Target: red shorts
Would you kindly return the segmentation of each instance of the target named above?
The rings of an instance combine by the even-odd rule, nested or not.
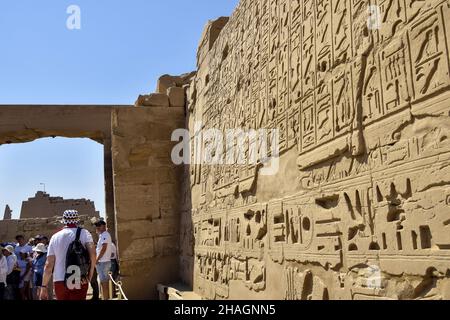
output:
[[[55,292],[57,300],[73,300],[75,301],[86,300],[87,292],[88,292],[89,284],[82,285],[80,290],[69,290],[65,285],[65,281],[60,281],[62,282],[55,282],[54,285]]]

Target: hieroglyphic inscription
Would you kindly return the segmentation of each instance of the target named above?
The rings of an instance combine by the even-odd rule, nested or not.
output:
[[[440,288],[450,266],[449,155],[450,150],[449,93],[450,83],[449,38],[450,4],[444,0],[243,0],[199,66],[202,79],[207,73],[207,81],[196,81],[197,103],[191,115],[207,129],[278,129],[283,172],[263,181],[258,175],[259,164],[196,165],[191,167],[191,184],[199,196],[194,199],[196,288],[209,298],[228,298],[235,282],[244,284],[249,291],[263,298],[267,288],[280,288],[272,283],[283,273],[283,290],[278,297],[287,299],[366,298],[396,297],[387,288],[404,276],[418,276],[428,281],[431,273],[436,279],[435,288]],[[440,293],[421,293],[419,283],[414,298],[441,297]],[[375,289],[367,285],[389,273],[388,279]],[[292,155],[298,159],[295,179],[287,166],[295,166]],[[380,273],[363,281],[356,280],[373,271]],[[222,145],[226,152],[235,150],[239,145]],[[369,25],[370,19],[379,19],[379,29]],[[250,159],[253,151],[249,148],[245,150],[245,158]],[[380,13],[376,18],[368,16],[374,12]],[[284,156],[289,159],[289,164],[283,163]]]

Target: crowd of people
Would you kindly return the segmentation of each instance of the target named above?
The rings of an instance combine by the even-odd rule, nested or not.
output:
[[[100,296],[98,281],[100,281],[103,300],[110,300],[109,290],[110,272],[113,279],[117,280],[119,276],[119,267],[116,247],[107,229],[106,221],[99,219],[92,221],[95,226],[98,239],[96,247],[92,234],[86,229],[79,227],[80,221],[76,210],[68,210],[64,212],[62,223],[64,227],[50,238],[42,235],[38,235],[28,240],[22,235],[15,236],[15,242],[0,243],[0,300],[46,300],[55,298],[59,300],[86,300],[89,284],[92,289],[92,300],[98,300]],[[89,267],[85,277],[81,282],[81,286],[73,288],[67,283],[67,276],[70,272],[67,265],[67,252],[72,249],[70,245],[80,240],[82,247],[86,252]]]

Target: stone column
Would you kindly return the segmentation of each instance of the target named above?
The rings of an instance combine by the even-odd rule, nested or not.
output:
[[[111,139],[104,139],[104,169],[105,191],[105,202],[106,216],[109,230],[114,242],[116,239],[116,226],[115,217],[114,194],[113,172],[112,161],[112,148]]]
[[[118,109],[114,111],[112,133],[113,164],[118,250],[124,291],[129,299],[158,299],[157,284],[173,284],[179,281],[179,267],[180,187],[183,178],[179,171],[184,168],[175,166],[171,159],[171,151],[175,144],[171,139],[172,132],[176,129],[184,127],[184,108],[166,107],[137,107],[133,109]]]

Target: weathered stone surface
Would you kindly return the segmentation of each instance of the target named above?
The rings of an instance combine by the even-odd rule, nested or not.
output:
[[[159,78],[157,82],[157,85],[156,92],[162,94],[166,94],[167,92],[170,87],[182,87],[185,85],[189,84],[192,78],[195,74],[195,72],[190,72],[192,73],[188,73],[178,76],[168,75],[164,75]]]
[[[221,17],[217,19],[209,21],[205,27],[202,35],[197,56],[197,61],[199,66],[202,63],[208,53],[213,47],[214,44],[218,38],[221,32],[227,24],[229,20],[229,17]]]
[[[144,95],[140,95],[138,99],[135,104],[138,107],[143,107],[141,106],[150,107],[169,107],[169,98],[166,93],[152,93],[154,94]]]
[[[376,15],[369,16],[370,1],[336,1],[242,0],[232,17],[220,26],[220,34],[213,33],[211,23],[206,27],[198,52],[198,69],[188,91],[189,129],[194,137],[194,123],[201,122],[205,129],[217,129],[224,133],[228,129],[279,129],[279,171],[265,177],[254,163],[242,165],[209,165],[192,161],[182,194],[193,209],[182,214],[182,236],[180,262],[193,266],[193,289],[205,299],[446,299],[450,272],[450,139],[450,90],[449,53],[450,9],[447,0],[399,1],[395,6],[378,1],[382,20],[378,21]],[[211,146],[211,141],[201,141],[200,146],[191,150],[192,155]],[[223,142],[215,153],[235,151]],[[249,144],[243,144],[245,155],[253,153]],[[181,269],[181,277],[189,281],[190,275]],[[189,238],[191,229],[195,240]]]
[[[3,220],[11,220],[12,218],[12,211],[9,206],[10,205],[6,205],[4,213]]]
[[[118,245],[121,256],[121,270],[124,274],[123,283],[131,299],[157,299],[156,284],[164,279],[170,283],[178,281],[179,223],[179,205],[181,176],[173,164],[170,155],[174,144],[171,140],[171,132],[184,126],[184,108],[136,108],[132,110],[115,110],[113,115],[112,140],[113,164]],[[140,264],[152,265],[150,269],[144,268]],[[145,275],[136,270],[145,270]]]
[[[52,106],[40,105],[27,106],[17,105],[12,106],[8,105],[0,105],[0,144],[29,142],[40,138],[55,137],[57,136],[71,138],[89,138],[101,143],[106,139],[110,139],[111,135],[111,111],[115,108],[128,108],[131,106],[91,106],[85,105],[81,106],[71,105]]]
[[[135,240],[145,238],[154,238],[160,236],[162,237],[167,236],[171,236],[178,233],[179,227],[179,221],[177,217],[160,219],[162,218],[154,218],[148,217],[145,219],[139,219],[139,220],[131,218],[127,219],[119,219],[118,231],[128,235],[129,239]]]
[[[163,75],[158,79],[156,92],[162,94],[166,94],[168,89],[171,87],[176,87],[177,85],[176,80],[177,82],[177,77],[172,76],[168,75]]]
[[[173,283],[174,275],[175,271],[178,266],[177,256],[168,256],[145,260],[138,259],[134,260],[127,260],[121,263],[121,275],[123,278],[123,288],[129,299],[138,300],[158,299],[159,295],[157,291],[157,285],[160,283]]]
[[[192,285],[196,293],[207,299],[449,299],[450,277],[450,109],[449,34],[450,8],[446,0],[414,1],[338,1],[242,0],[233,16],[207,23],[198,51],[196,72],[180,76],[163,75],[158,81],[157,94],[139,97],[136,108],[82,109],[78,107],[59,108],[0,108],[0,143],[21,142],[54,135],[86,137],[102,142],[111,140],[114,178],[115,216],[125,291],[131,299],[157,298],[156,285],[184,281]],[[213,129],[223,132],[231,128],[244,130],[278,129],[279,168],[270,175],[263,175],[261,163],[211,165],[194,161],[195,152],[214,149],[214,141],[192,141],[192,163],[183,169],[173,165],[170,157],[174,143],[169,140],[174,130],[188,125],[192,138],[201,136],[193,127],[200,122],[204,130]],[[248,141],[218,144],[214,154],[244,149],[245,160],[263,149],[253,150]],[[380,5],[381,23],[368,10],[374,3]],[[183,104],[174,97],[182,91],[187,93]],[[33,224],[25,224],[21,230],[34,230]],[[19,222],[7,221],[15,231]]]
[[[177,87],[171,87],[167,90],[167,94],[169,98],[171,108],[172,107],[184,107],[185,105],[185,91],[183,88]]]

